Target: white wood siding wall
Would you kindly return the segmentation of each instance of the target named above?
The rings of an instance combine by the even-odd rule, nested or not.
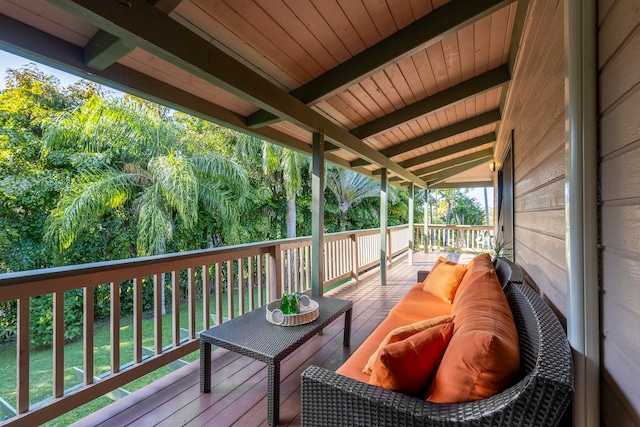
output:
[[[537,288],[561,317],[566,315],[566,269],[564,215],[564,180],[565,176],[564,131],[564,73],[563,2],[556,0],[532,0],[509,96],[506,101],[505,115],[500,126],[498,138],[497,158],[501,159],[507,147],[510,131],[514,129],[514,233],[516,262],[524,269],[530,284]]]
[[[636,0],[599,0],[598,5],[598,58],[599,80],[600,168],[600,199],[602,286],[602,386],[603,426],[640,425],[640,190],[640,2]]]

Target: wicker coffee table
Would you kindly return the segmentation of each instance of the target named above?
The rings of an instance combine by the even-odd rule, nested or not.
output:
[[[353,305],[351,301],[325,297],[314,296],[310,297],[319,303],[319,317],[311,323],[295,326],[279,326],[269,323],[266,319],[266,307],[262,307],[204,331],[200,335],[200,384],[201,392],[207,393],[211,392],[211,345],[218,346],[252,358],[267,363],[268,367],[268,408],[267,421],[269,425],[274,426],[279,423],[280,383],[280,362],[286,357],[340,316],[345,313],[344,333],[343,340],[344,346],[350,346],[351,313]]]

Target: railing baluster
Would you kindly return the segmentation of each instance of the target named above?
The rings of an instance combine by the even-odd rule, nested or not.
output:
[[[111,331],[110,342],[111,373],[116,373],[120,371],[120,300],[119,289],[120,281],[116,282],[112,282],[109,284],[110,290],[110,327]]]
[[[18,371],[17,380],[17,412],[22,413],[27,412],[30,406],[29,397],[30,391],[29,387],[30,381],[30,371],[29,366],[30,360],[29,356],[30,348],[30,325],[29,327],[30,318],[29,314],[30,310],[30,299],[26,297],[17,300],[17,331],[18,335],[17,346],[17,367]]]
[[[84,326],[83,324],[84,342],[83,364],[84,370],[84,385],[93,384],[94,364],[94,292],[94,288],[90,286],[84,288],[83,301],[83,308]]]
[[[56,398],[64,395],[64,328],[64,305],[65,293],[63,291],[53,293],[53,397]]]
[[[223,317],[222,313],[223,309],[223,286],[222,267],[221,263],[215,263],[215,284],[216,306],[216,320],[217,324],[221,324],[223,321]]]
[[[254,285],[255,273],[255,261],[254,256],[250,256],[247,258],[248,264],[248,278],[249,306],[249,310],[253,310],[256,308],[255,303],[255,297],[254,293],[255,289]]]
[[[194,340],[196,336],[196,286],[195,267],[189,267],[187,271],[188,271],[188,283],[187,281],[188,289],[188,320],[189,324],[188,328],[189,338]]]
[[[244,273],[244,258],[240,257],[237,261],[238,271],[238,285],[239,311],[240,315],[244,314],[246,310],[245,302]]]
[[[134,289],[134,316],[133,320],[134,324],[134,362],[137,364],[142,362],[142,306],[143,306],[142,295],[143,282],[142,277],[137,277],[133,279]]]
[[[161,354],[163,346],[162,327],[163,301],[162,294],[164,291],[163,275],[161,273],[157,273],[153,276],[154,284],[154,353],[157,355]]]
[[[211,327],[210,302],[210,281],[209,266],[205,264],[201,266],[202,270],[202,307],[203,329],[206,330]]]
[[[234,282],[233,261],[227,261],[227,288],[228,318],[231,319],[235,317],[234,296]]]
[[[258,274],[258,302],[259,300],[258,306],[262,306],[264,303],[264,292],[263,287],[264,283],[263,278],[263,256],[262,254],[258,256],[257,270]]]
[[[171,272],[172,290],[172,328],[173,348],[180,346],[180,292],[179,275],[179,271],[174,270]]]

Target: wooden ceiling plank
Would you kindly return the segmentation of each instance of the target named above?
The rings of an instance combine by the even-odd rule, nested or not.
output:
[[[508,47],[509,39],[507,32],[509,24],[510,7],[506,7],[496,12],[491,16],[490,42],[489,47],[489,60],[488,65],[489,69],[493,68],[502,64],[506,45]]]
[[[437,85],[429,61],[426,50],[423,50],[410,57],[414,63],[417,70],[420,70],[419,73],[421,80],[427,96],[432,96],[438,92]]]
[[[491,16],[486,16],[474,23],[475,68],[477,73],[485,73],[489,68],[489,56],[491,21]]]
[[[439,42],[445,37],[478,20],[490,16],[490,14],[516,0],[475,0],[471,2],[464,0],[454,0],[436,9],[409,25],[382,40],[371,47],[358,53],[348,60],[290,92],[294,96],[306,104],[312,104],[343,90],[357,82],[378,72],[401,59],[429,46]],[[250,126],[261,126],[255,117],[250,116],[249,120]]]
[[[462,78],[460,54],[460,50],[458,42],[457,33],[445,37],[442,41],[442,45],[445,59],[445,63],[451,86],[455,86],[463,81]],[[495,68],[501,64],[497,64]]]
[[[447,170],[423,176],[427,183],[429,189],[431,186],[439,184],[448,179],[452,177],[475,167],[487,162],[487,161],[494,156],[489,156],[484,158],[478,159],[474,161],[448,169]]]
[[[341,8],[349,20],[351,24],[367,47],[371,47],[380,41],[385,36],[381,34],[378,27],[372,18],[371,14],[367,10],[362,0],[339,1]]]
[[[328,25],[349,51],[351,57],[365,50],[367,46],[361,38],[336,0],[311,0],[315,8],[319,13],[324,21],[326,21]]]
[[[418,157],[413,158],[400,164],[408,168],[414,166],[436,160],[440,158],[475,148],[476,148],[489,143],[495,143],[496,139],[496,133],[489,133],[466,141],[439,149]]]
[[[473,35],[473,26],[469,26],[457,32],[458,46],[460,55],[461,75],[462,80],[465,81],[481,73],[476,73],[475,67]]]
[[[449,160],[442,162],[417,170],[412,171],[417,175],[422,176],[427,175],[454,167],[460,165],[468,163],[479,159],[488,157],[492,157],[494,153],[492,148],[487,149],[483,150],[477,152],[462,156]]]
[[[318,41],[334,58],[338,64],[348,60],[352,55],[342,41],[315,7],[309,7],[308,3],[297,0],[283,0],[290,9],[301,21],[315,37]]]
[[[400,96],[403,102],[404,106],[409,105],[417,101],[412,91],[408,80],[404,73],[400,68],[399,64],[395,64],[387,68],[385,71],[384,71]],[[418,78],[418,82],[421,87],[421,83]]]
[[[449,80],[449,76],[447,71],[442,44],[441,42],[430,45],[426,48],[427,54],[431,68],[435,77],[438,92],[448,89],[452,86]]]
[[[403,28],[421,17],[414,17],[411,4],[409,0],[401,1],[397,0],[395,1],[387,2],[390,12],[397,27],[399,29]],[[376,3],[375,1],[369,0],[368,3]]]
[[[402,98],[399,94],[397,90],[391,81],[385,70],[371,76],[371,78],[382,92],[382,93],[389,101],[392,106],[394,111],[405,107],[406,105]]]
[[[309,29],[307,25],[281,0],[256,0],[256,3],[285,31],[289,33],[289,37],[294,39],[310,56],[322,66],[323,72],[338,65],[339,63]]]
[[[85,47],[84,55],[86,64],[90,67],[99,70],[103,70],[133,50],[135,46],[131,46],[121,39],[103,30],[98,30]],[[157,8],[167,15],[173,11],[178,6],[182,0],[156,0],[151,2]]]
[[[295,61],[309,76],[315,76],[320,75],[327,70],[316,60],[316,55],[311,55],[307,50],[302,47],[299,40],[295,38],[282,26],[259,5],[253,1],[240,2],[236,0],[226,2],[229,6],[251,26],[255,29],[260,38],[271,41],[278,49],[282,51],[282,55],[291,58],[301,58]]]
[[[405,58],[397,63],[398,66],[412,93],[414,100],[413,102],[407,102],[408,105],[418,100],[425,98],[427,94],[418,71],[412,58],[410,56],[409,58]]]
[[[425,186],[424,182],[383,155],[348,133],[344,129],[288,94],[269,81],[158,10],[143,0],[129,0],[131,7],[123,9],[119,4],[110,2],[95,2],[91,0],[49,0],[63,9],[80,17],[102,29],[122,38],[179,67],[241,98],[249,101],[261,108],[269,110],[308,130],[323,133],[332,143],[355,153],[372,163],[389,169],[421,187]],[[144,26],[138,24],[145,21]]]
[[[446,106],[469,98],[485,92],[509,82],[510,78],[509,72],[507,66],[502,66],[454,86],[448,89],[409,105],[403,108],[350,131],[354,135],[362,139],[378,134],[384,131],[415,119],[428,113],[437,110]]]

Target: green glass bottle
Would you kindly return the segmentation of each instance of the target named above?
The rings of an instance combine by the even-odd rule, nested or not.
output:
[[[289,300],[289,305],[290,313],[293,314],[298,314],[300,310],[299,309],[299,302],[297,296],[295,292],[290,294],[288,298]]]
[[[282,295],[280,309],[281,310],[283,314],[291,314],[291,309],[289,301],[289,299],[286,293],[283,293]]]

